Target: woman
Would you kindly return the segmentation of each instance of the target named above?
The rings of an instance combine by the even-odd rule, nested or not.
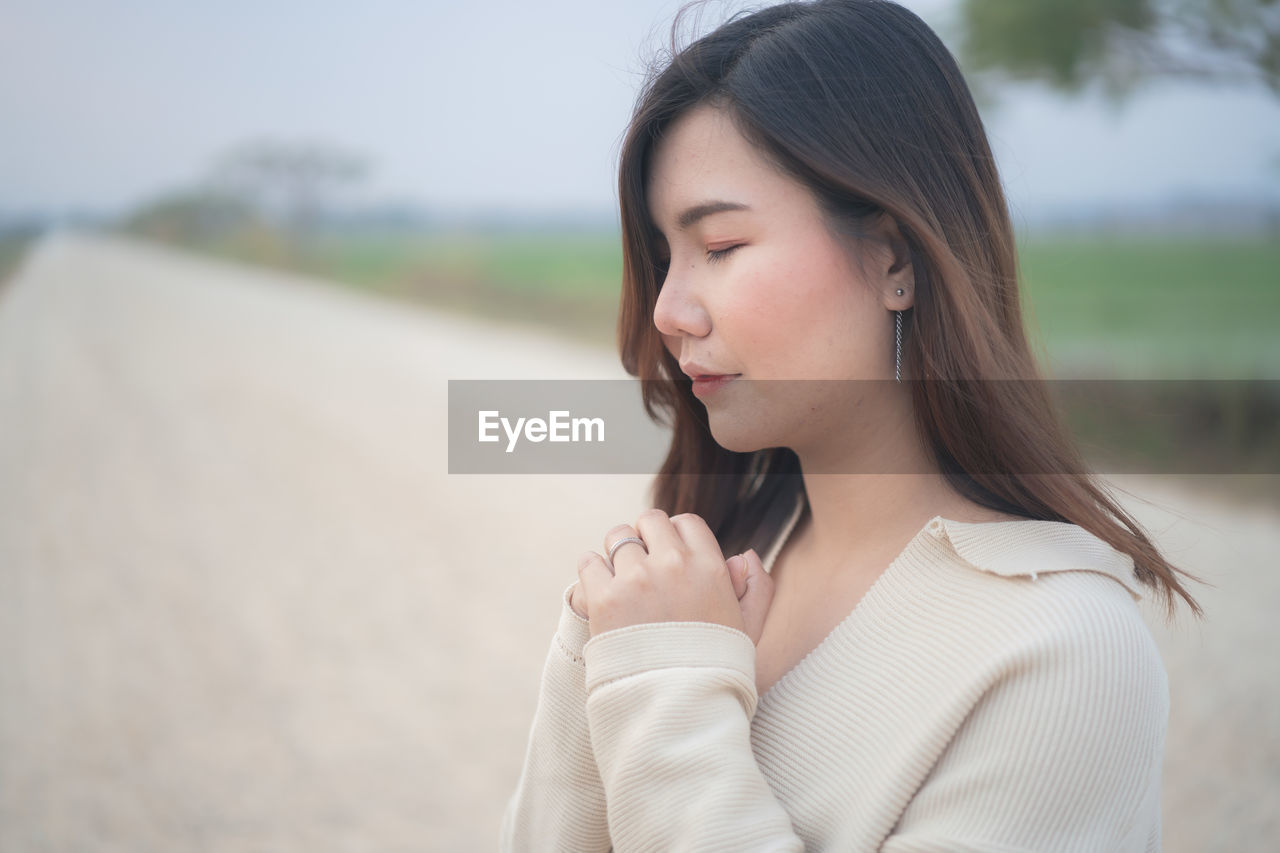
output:
[[[645,381],[646,410],[673,418],[673,447],[654,485],[654,508],[604,534],[603,554],[586,554],[563,601],[521,778],[504,817],[501,842],[506,850],[1154,850],[1160,847],[1159,787],[1168,704],[1167,675],[1135,602],[1152,590],[1201,610],[1140,528],[1088,474],[1044,391],[1021,321],[1014,243],[998,175],[974,102],[951,55],[918,16],[887,0],[821,0],[781,5],[734,19],[675,55],[643,91],[621,153],[620,182],[625,270],[620,332],[624,366]]]

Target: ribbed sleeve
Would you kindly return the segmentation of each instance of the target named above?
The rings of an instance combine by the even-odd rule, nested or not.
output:
[[[609,851],[611,844],[607,828],[604,792],[592,750],[586,715],[585,664],[581,653],[590,633],[588,622],[577,615],[568,603],[573,583],[563,593],[558,629],[552,640],[544,666],[538,702],[531,729],[522,772],[515,791],[507,803],[500,830],[500,850],[504,853],[515,851]]]
[[[756,706],[755,647],[745,633],[722,625],[699,622],[658,622],[632,626],[599,634],[586,644],[588,715],[592,742],[606,794],[609,828],[616,851],[801,851],[805,848],[757,765],[750,744],[750,722]]]

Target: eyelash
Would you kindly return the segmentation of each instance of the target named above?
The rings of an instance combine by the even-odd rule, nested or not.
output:
[[[735,244],[724,249],[718,250],[708,250],[706,254],[708,262],[713,263],[719,262],[732,252],[745,244]],[[659,260],[656,265],[661,273],[665,275],[669,267],[670,259],[664,257]]]
[[[707,261],[714,263],[720,261],[730,253],[741,246],[743,244],[737,244],[721,250],[709,250],[707,253]]]

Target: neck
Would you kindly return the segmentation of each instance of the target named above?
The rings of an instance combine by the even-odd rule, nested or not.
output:
[[[874,426],[868,426],[866,419],[856,439],[847,432],[829,434],[823,443],[795,449],[800,460],[809,513],[795,532],[808,571],[845,571],[863,564],[868,570],[884,567],[935,514],[946,517],[973,516],[974,505],[954,490],[938,468],[914,424],[909,399],[904,391],[887,399]]]
[[[875,566],[890,559],[936,514],[951,518],[954,513],[946,507],[956,506],[954,493],[942,475],[904,474],[860,475],[805,474],[803,479],[809,510],[800,533],[808,563],[818,568],[863,561]]]

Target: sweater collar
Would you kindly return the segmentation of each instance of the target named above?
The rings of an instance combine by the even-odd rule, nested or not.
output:
[[[1030,576],[1033,580],[1040,574],[1063,571],[1090,571],[1106,575],[1121,583],[1136,602],[1143,598],[1141,585],[1136,576],[1132,558],[1078,525],[1062,522],[1035,520],[1022,520],[978,523],[957,521],[936,516],[926,525],[926,530],[948,543],[958,557],[973,568],[1007,577]]]
[[[1135,601],[1143,599],[1142,586],[1135,575],[1133,559],[1081,527],[1072,523],[1038,520],[1024,520],[993,522],[962,522],[935,515],[922,530],[947,543],[960,560],[975,569],[1007,577],[1026,576],[1036,579],[1039,574],[1062,571],[1092,571],[1112,578],[1123,585]],[[764,570],[770,571],[773,563],[804,509],[806,501],[802,491],[779,534],[763,559]]]

